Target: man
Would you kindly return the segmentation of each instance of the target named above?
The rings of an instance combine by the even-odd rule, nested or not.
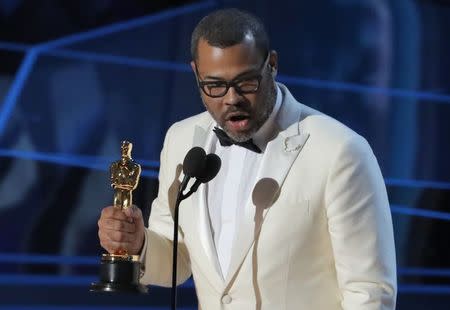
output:
[[[141,214],[135,207],[122,213],[110,207],[103,210],[99,223],[99,235],[102,246],[111,253],[120,246],[128,249],[129,253],[140,254],[145,267],[141,282],[169,286],[171,282],[172,224],[172,211],[180,178],[180,166],[187,151],[194,146],[201,146],[208,152],[215,152],[222,160],[222,166],[216,178],[182,203],[180,208],[178,278],[179,284],[193,275],[200,307],[205,310],[216,309],[395,309],[396,271],[392,224],[385,187],[377,162],[367,142],[361,137],[335,120],[297,102],[284,85],[275,82],[277,71],[277,53],[270,50],[267,35],[260,21],[248,14],[234,9],[215,11],[201,20],[193,32],[191,41],[192,67],[207,111],[177,123],[168,130],[161,155],[159,195],[153,202],[148,230],[144,228]]]

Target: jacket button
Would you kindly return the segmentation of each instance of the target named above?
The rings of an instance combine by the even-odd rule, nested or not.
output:
[[[221,301],[224,304],[230,304],[232,300],[231,295],[230,297],[227,293],[226,295],[222,296]]]

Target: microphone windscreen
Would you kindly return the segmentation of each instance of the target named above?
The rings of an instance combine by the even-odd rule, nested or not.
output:
[[[183,164],[183,173],[189,177],[196,177],[201,174],[202,174],[205,169],[206,162],[205,164],[205,162],[206,154],[203,148],[199,147],[193,147],[193,148],[189,150],[184,159]]]
[[[211,153],[206,156],[205,165],[204,169],[201,174],[197,176],[197,178],[200,182],[205,183],[206,183],[212,180],[218,173],[221,167],[221,159],[215,154]]]

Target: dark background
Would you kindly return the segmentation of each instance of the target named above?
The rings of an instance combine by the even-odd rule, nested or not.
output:
[[[168,305],[169,289],[151,288],[150,295],[137,297],[92,295],[87,292],[89,283],[96,279],[98,257],[102,251],[98,244],[96,223],[101,209],[113,201],[107,171],[110,162],[119,158],[121,140],[128,139],[134,143],[134,157],[145,169],[134,199],[148,216],[156,192],[159,155],[165,131],[174,122],[203,110],[193,76],[188,66],[190,33],[202,16],[219,7],[236,7],[248,10],[262,18],[270,34],[272,47],[278,51],[280,64],[278,80],[286,84],[299,101],[333,116],[367,138],[379,161],[387,185],[395,229],[399,282],[398,309],[448,309],[450,305],[450,80],[450,2],[442,0],[381,0],[249,1],[153,1],[85,0],[81,1],[33,0],[2,0],[0,4],[0,309],[116,309],[140,309]],[[195,292],[190,281],[180,289],[180,305],[187,309],[196,308]]]

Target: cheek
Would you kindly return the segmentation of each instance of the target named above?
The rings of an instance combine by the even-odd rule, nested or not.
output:
[[[221,114],[221,108],[220,110],[221,105],[220,102],[214,101],[216,100],[211,100],[211,98],[206,98],[202,97],[204,106],[213,117],[217,120],[218,116],[219,118]]]
[[[257,93],[255,99],[256,105],[253,106],[258,110],[262,110],[266,109],[266,106],[275,100],[276,95],[276,91],[275,84],[268,79],[263,80],[265,81],[261,85],[260,92]]]
[[[264,95],[262,92],[258,92],[260,93],[254,94],[250,97],[248,97],[248,101],[253,111],[258,111],[261,107],[264,100]]]

